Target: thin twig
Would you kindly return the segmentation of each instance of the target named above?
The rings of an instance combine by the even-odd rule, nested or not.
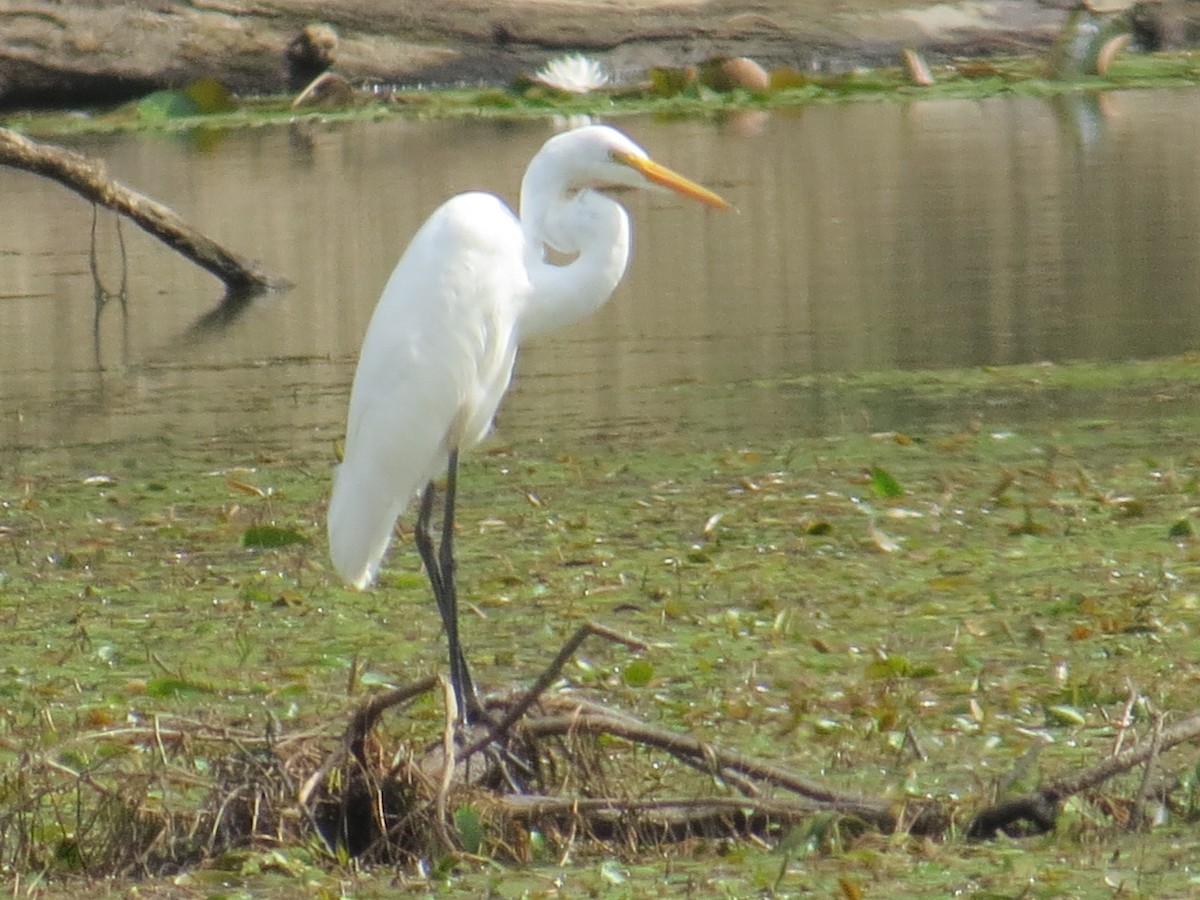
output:
[[[612,735],[643,745],[656,747],[684,760],[690,759],[708,763],[707,768],[717,772],[726,769],[791,791],[830,808],[856,815],[887,833],[895,830],[897,819],[896,814],[888,803],[852,795],[843,794],[813,782],[783,767],[704,743],[693,737],[674,733],[623,717],[585,714],[541,717],[528,722],[525,727],[533,734],[539,736],[559,736],[574,732]],[[922,821],[914,830],[924,830]]]
[[[404,703],[433,689],[438,683],[437,676],[429,676],[419,680],[372,697],[357,709],[346,732],[346,745],[359,761],[363,762],[363,747],[366,737],[384,712],[393,707]]]
[[[605,797],[556,797],[537,795],[507,795],[490,801],[511,814],[529,818],[552,813],[611,811],[615,813],[654,811],[691,810],[751,811],[767,815],[804,817],[822,809],[823,805],[810,802],[780,800],[772,801],[725,797],[636,799]]]
[[[1145,823],[1144,808],[1155,763],[1161,750],[1161,745],[1164,716],[1161,712],[1156,712],[1154,716],[1154,726],[1151,738],[1149,753],[1144,764],[1144,770],[1130,815],[1128,825],[1130,831],[1139,830]]]
[[[1115,757],[1120,753],[1127,735],[1133,723],[1133,710],[1139,698],[1139,693],[1134,686],[1131,680],[1127,679],[1129,694],[1125,705],[1119,718],[1115,724],[1117,732],[1111,756]]]
[[[435,798],[435,812],[434,825],[439,837],[447,851],[453,852],[458,849],[456,843],[449,833],[446,814],[448,794],[453,783],[457,759],[455,735],[457,730],[456,725],[459,719],[459,712],[454,689],[448,680],[443,678],[441,682],[445,706],[445,720],[442,745],[443,765],[439,786]]]
[[[340,765],[349,753],[366,772],[369,768],[365,749],[366,738],[384,711],[430,691],[437,685],[437,676],[429,676],[420,680],[371,697],[357,709],[345,731],[341,744],[327,756],[322,765],[305,780],[300,789],[297,800],[304,807],[315,789],[335,766]]]
[[[681,762],[707,775],[716,777],[742,794],[747,797],[758,797],[761,792],[759,785],[752,779],[720,766],[709,755],[705,754],[699,757],[676,757]],[[570,707],[569,714],[577,717],[584,714],[588,714],[619,719],[628,723],[631,728],[637,728],[645,724],[642,721],[630,715],[581,698],[571,698],[562,702]],[[552,705],[559,706],[559,700]]]
[[[1158,736],[1152,735],[1119,754],[1073,776],[1067,776],[1053,781],[1044,788],[1061,798],[1069,797],[1095,787],[1114,776],[1128,771],[1146,761],[1150,756],[1164,752],[1179,744],[1200,739],[1200,713],[1176,724],[1163,728]]]
[[[912,749],[914,757],[921,762],[928,762],[928,756],[920,742],[913,728],[910,724],[905,731],[904,743]]]
[[[639,651],[645,651],[648,647],[642,642],[620,634],[606,627],[592,623],[586,623],[580,626],[538,678],[532,687],[513,704],[506,715],[489,729],[488,733],[465,751],[463,757],[468,758],[486,747],[502,740],[511,728],[532,706],[557,678],[564,666],[588,637],[594,635]]]

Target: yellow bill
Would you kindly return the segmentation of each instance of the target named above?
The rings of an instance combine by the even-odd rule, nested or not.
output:
[[[651,182],[674,191],[718,209],[728,209],[732,206],[719,195],[664,166],[646,158],[615,150],[613,155],[618,161],[631,167]]]

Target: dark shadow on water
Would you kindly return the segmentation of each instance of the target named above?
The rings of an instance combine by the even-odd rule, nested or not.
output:
[[[257,298],[267,294],[276,294],[287,288],[273,289],[265,287],[229,289],[216,306],[193,321],[180,336],[180,341],[189,344],[194,344],[202,340],[208,340],[219,336],[251,308]]]

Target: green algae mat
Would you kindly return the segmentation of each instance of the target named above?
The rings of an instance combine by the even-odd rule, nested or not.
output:
[[[600,703],[665,729],[781,764],[833,789],[895,805],[933,799],[948,812],[941,834],[880,833],[847,816],[820,814],[760,836],[617,843],[533,827],[497,831],[482,800],[445,811],[456,849],[364,866],[325,842],[294,801],[365,699],[445,668],[437,617],[408,535],[402,535],[379,588],[365,595],[342,588],[327,564],[322,521],[334,452],[314,445],[243,456],[235,446],[196,448],[174,442],[51,453],[10,447],[0,459],[0,869],[18,896],[385,896],[397,890],[482,896],[759,896],[1188,897],[1200,890],[1198,748],[1186,742],[1065,800],[1050,833],[972,842],[963,832],[979,808],[1077,773],[1196,714],[1199,678],[1200,360],[810,376],[777,382],[665,389],[718,420],[773,409],[772,423],[749,419],[743,444],[696,431],[492,440],[467,460],[460,476],[459,538],[464,640],[486,691],[528,686],[576,628],[589,620],[646,642],[645,651],[589,642],[566,666],[549,694]],[[613,739],[597,749],[608,780],[630,796],[736,797],[735,787],[710,772],[686,775]],[[381,747],[420,747],[441,738],[442,710],[435,692],[382,722]],[[245,793],[281,767],[284,788]]]

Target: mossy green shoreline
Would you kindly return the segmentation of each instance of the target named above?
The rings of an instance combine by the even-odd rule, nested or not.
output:
[[[722,93],[694,86],[672,96],[657,96],[652,88],[624,87],[578,96],[537,89],[430,89],[388,88],[361,94],[355,103],[337,108],[291,109],[291,97],[244,98],[231,108],[200,115],[187,114],[188,106],[155,102],[133,103],[116,109],[79,112],[16,112],[0,117],[0,124],[33,135],[50,137],[135,130],[185,131],[200,128],[224,129],[284,124],[297,121],[355,121],[402,115],[421,119],[459,117],[520,118],[579,115],[610,117],[631,114],[648,114],[669,117],[719,116],[751,109],[787,109],[813,103],[888,100],[906,102],[945,99],[982,99],[999,96],[1047,97],[1110,90],[1193,87],[1200,82],[1200,61],[1192,51],[1118,56],[1104,76],[1061,80],[1046,77],[1047,61],[1034,57],[971,59],[932,66],[936,84],[918,87],[900,66],[835,74],[797,74],[778,89],[760,93],[738,90]]]

